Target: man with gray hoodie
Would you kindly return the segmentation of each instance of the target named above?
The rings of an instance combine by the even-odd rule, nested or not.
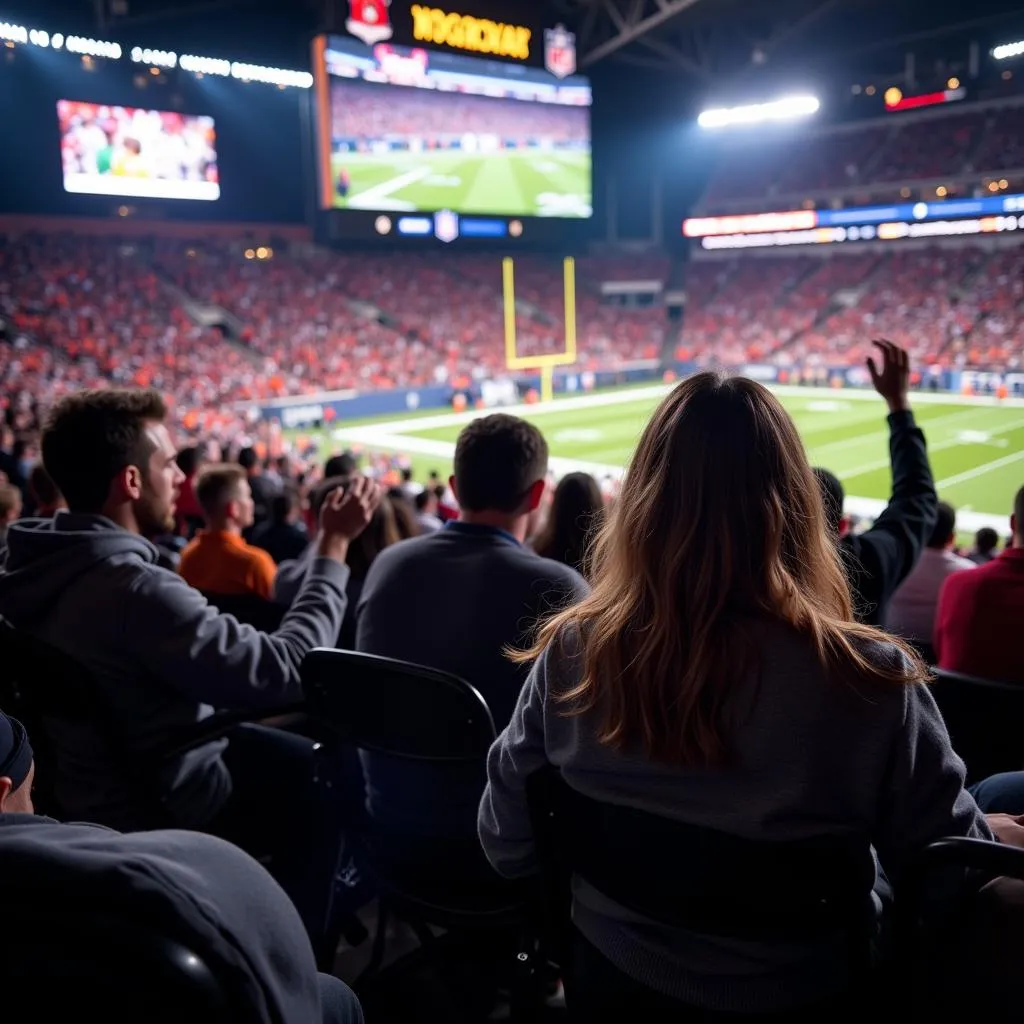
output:
[[[0,615],[18,631],[66,655],[92,674],[109,720],[106,724],[139,761],[159,752],[180,729],[206,717],[212,708],[265,709],[300,699],[300,665],[309,649],[334,645],[346,609],[347,545],[364,529],[380,499],[377,487],[362,477],[324,505],[313,561],[297,599],[274,634],[261,633],[218,611],[176,574],[157,566],[157,549],[146,539],[172,526],[176,495],[183,478],[165,421],[167,411],[158,393],[145,390],[104,390],[73,393],[55,405],[43,434],[43,465],[67,500],[69,511],[51,520],[23,520],[9,530],[7,571],[0,576]],[[264,729],[258,743],[243,735],[236,753],[223,741],[206,745],[171,764],[161,780],[163,802],[173,825],[226,834],[220,823],[266,800],[272,809],[257,822],[264,833],[288,834],[280,815],[298,794],[252,794],[253,778],[272,779],[284,791],[313,761],[296,755],[293,736]],[[132,780],[119,777],[92,737],[75,725],[52,736],[58,756],[56,795],[68,814],[125,830],[132,828]]]

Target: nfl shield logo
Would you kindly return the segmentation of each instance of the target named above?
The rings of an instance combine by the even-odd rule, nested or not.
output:
[[[575,73],[577,68],[576,51],[576,38],[574,34],[567,31],[564,26],[559,25],[554,29],[545,30],[545,60],[546,68],[554,75],[559,78],[564,78]]]
[[[444,210],[435,213],[435,235],[442,243],[451,243],[459,237],[460,231],[459,218],[457,214],[448,210]]]
[[[388,11],[390,0],[349,0],[349,17],[346,22],[346,29],[369,46],[392,38],[393,32]]]

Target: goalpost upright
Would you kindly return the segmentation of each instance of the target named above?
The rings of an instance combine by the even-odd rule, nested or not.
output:
[[[514,258],[506,257],[503,261],[503,278],[506,357],[506,365],[509,370],[539,370],[541,375],[540,399],[545,402],[552,401],[554,371],[555,367],[570,365],[576,362],[577,356],[575,258],[566,256],[563,262],[564,312],[565,334],[563,351],[521,356],[517,346],[515,275]]]

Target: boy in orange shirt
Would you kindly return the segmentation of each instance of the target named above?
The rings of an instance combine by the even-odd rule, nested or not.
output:
[[[181,556],[179,572],[188,584],[205,593],[225,596],[250,594],[270,599],[277,566],[268,553],[245,542],[241,532],[253,524],[254,502],[245,470],[237,464],[218,464],[205,467],[199,475],[195,489],[196,498],[208,525],[185,549]]]

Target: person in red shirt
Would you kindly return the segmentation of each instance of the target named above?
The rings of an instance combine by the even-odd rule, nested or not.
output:
[[[1024,487],[1016,495],[1011,521],[1012,543],[998,558],[969,572],[954,574],[947,579],[940,593],[934,639],[935,653],[940,668],[986,679],[1024,684],[1024,649],[1019,644],[1017,634],[1024,619]]]
[[[200,474],[196,486],[196,496],[205,516],[207,529],[201,531],[182,553],[179,572],[188,584],[204,593],[230,596],[250,594],[269,599],[276,574],[276,564],[268,553],[245,542],[241,532],[253,524],[254,502],[245,470],[237,464],[208,465]]]

